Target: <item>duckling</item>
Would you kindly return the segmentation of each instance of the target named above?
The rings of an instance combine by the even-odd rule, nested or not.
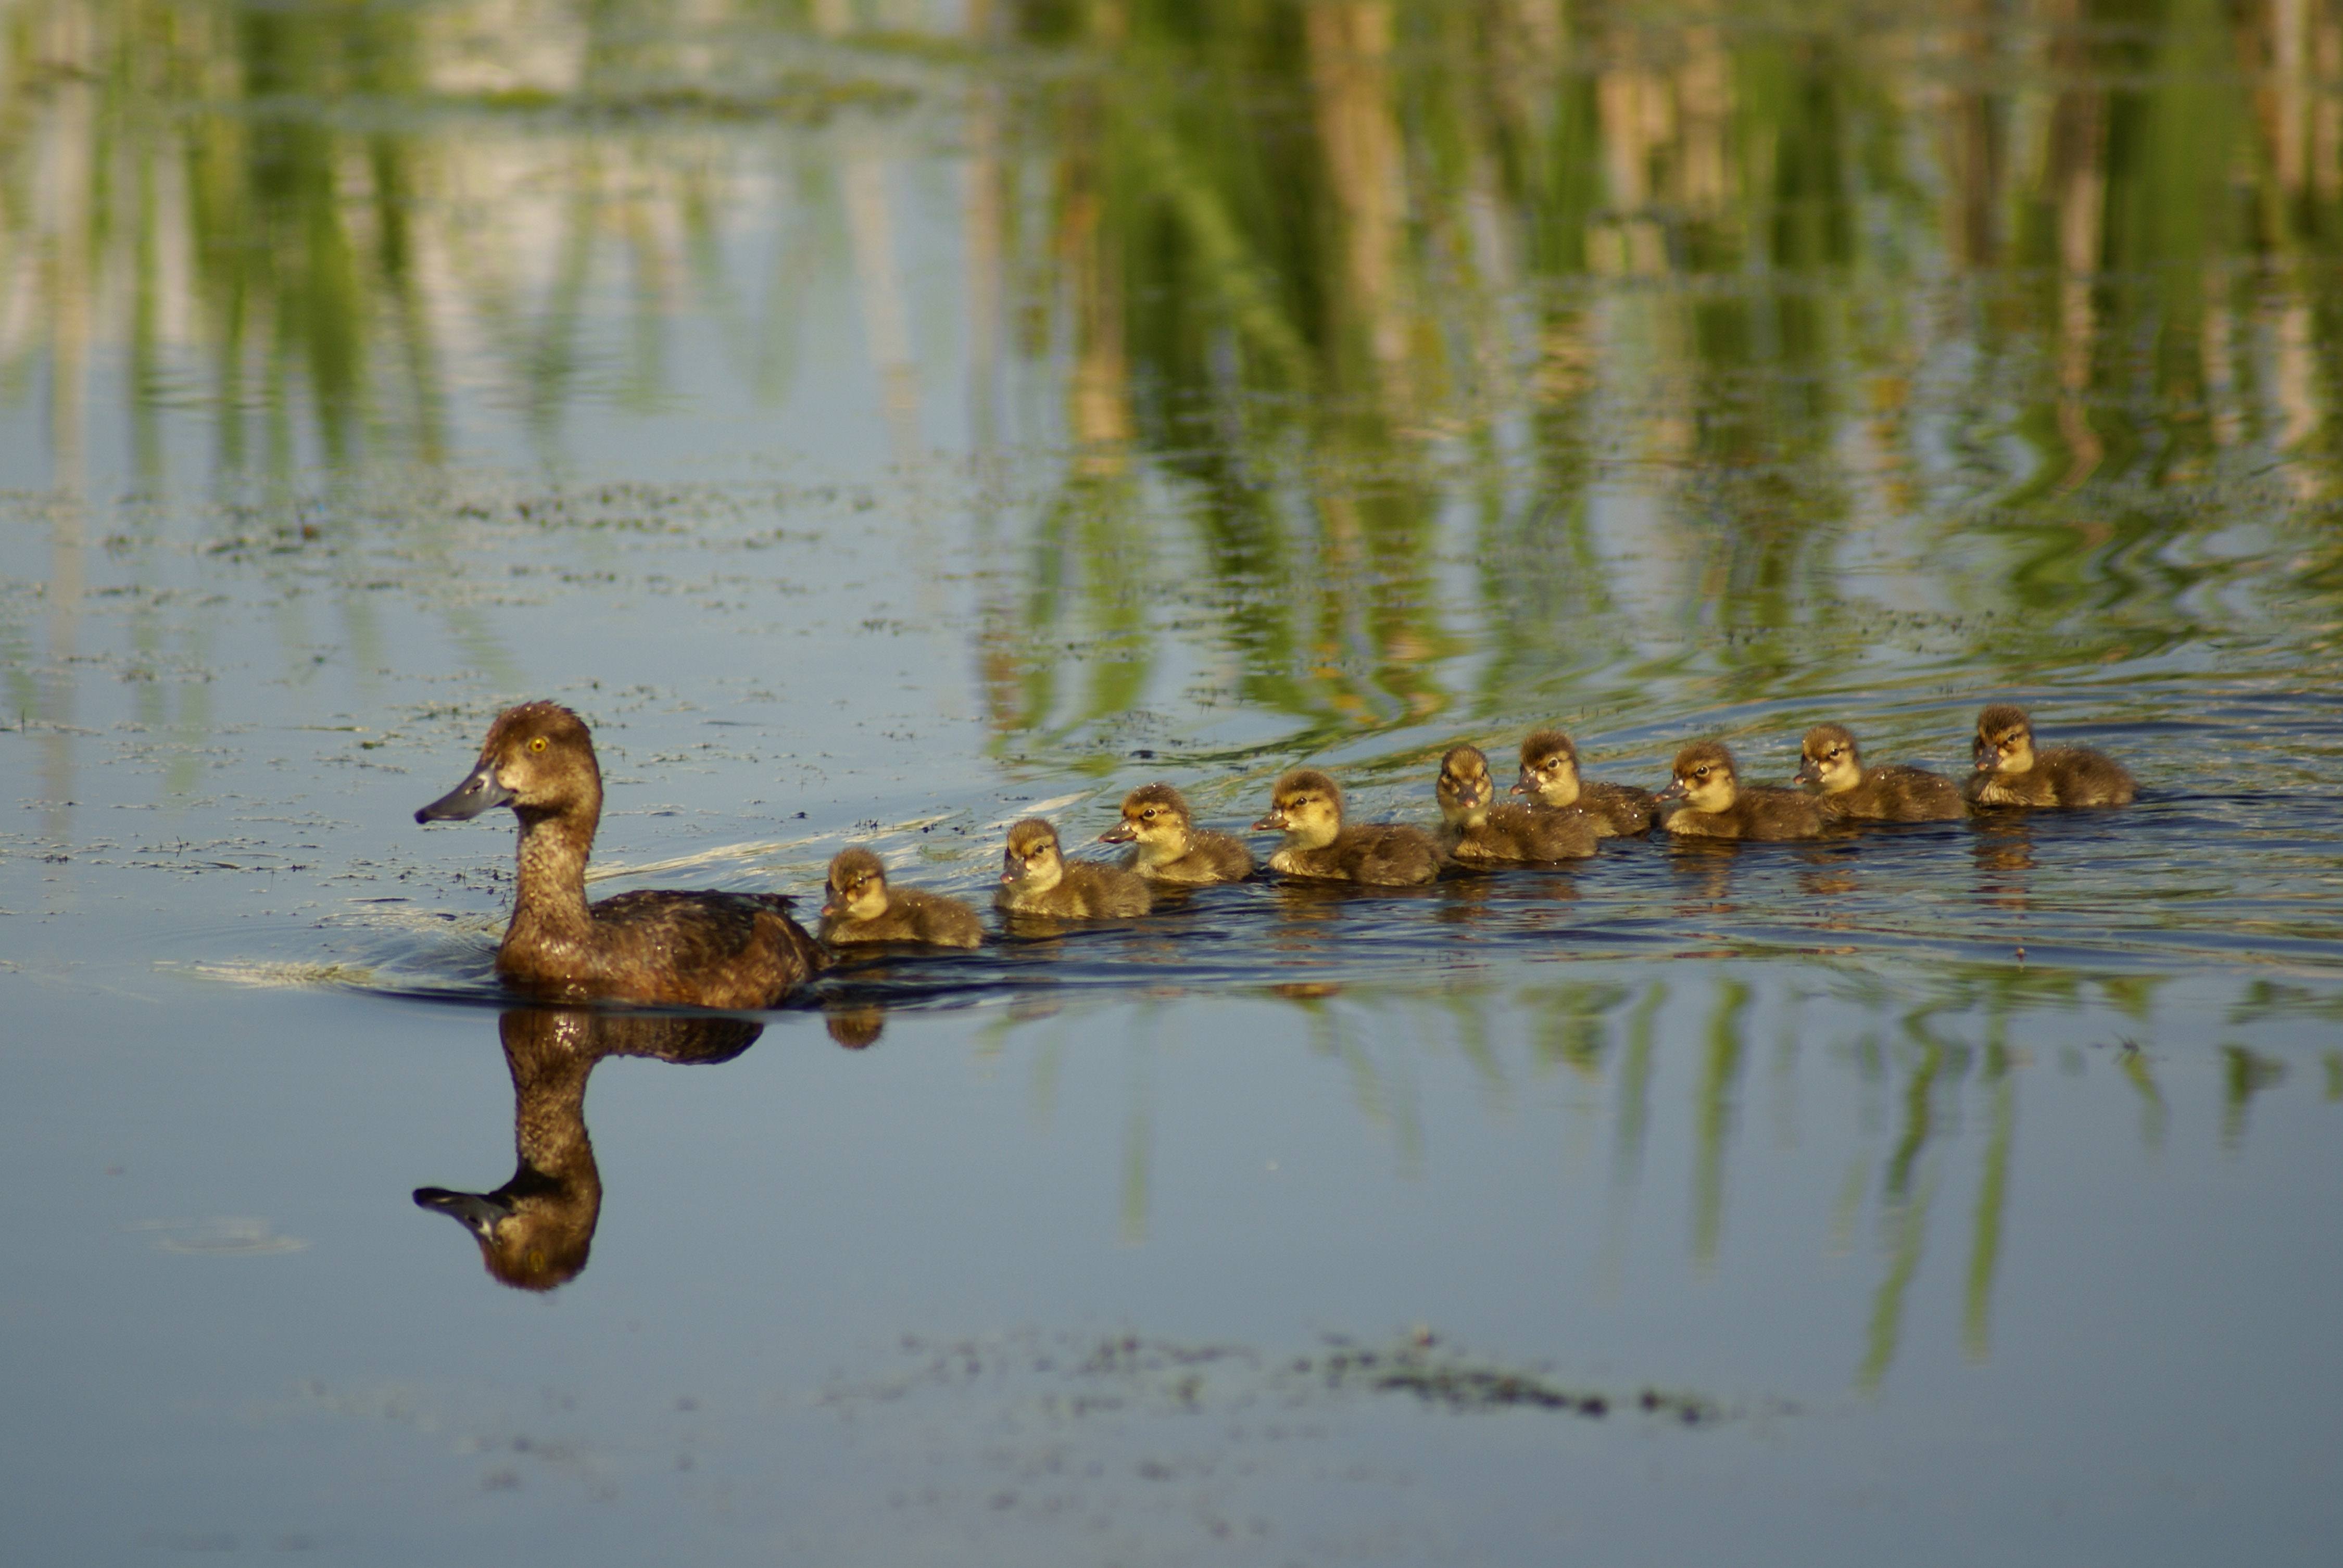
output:
[[[1436,842],[1420,829],[1405,824],[1343,825],[1341,791],[1327,774],[1301,769],[1283,775],[1273,788],[1272,811],[1253,824],[1256,831],[1284,830],[1285,843],[1270,856],[1270,866],[1289,876],[1387,886],[1422,885],[1437,879],[1443,858]]]
[[[1663,802],[1677,799],[1686,802],[1663,819],[1668,832],[1684,836],[1761,840],[1805,839],[1820,836],[1825,822],[1813,798],[1791,789],[1761,786],[1739,787],[1730,749],[1716,741],[1701,741],[1684,747],[1674,760],[1672,783],[1655,798]]]
[[[1531,733],[1521,745],[1519,779],[1511,793],[1529,796],[1548,808],[1577,807],[1587,814],[1598,837],[1635,836],[1648,832],[1658,811],[1654,794],[1636,786],[1597,780],[1582,780],[1572,738],[1557,729]]]
[[[1078,919],[1106,919],[1145,915],[1151,909],[1152,896],[1145,881],[1127,870],[1091,861],[1065,861],[1054,827],[1042,819],[1031,818],[1018,821],[1010,830],[996,904],[1003,911]]]
[[[1812,786],[1825,818],[1840,820],[1929,821],[1959,819],[1967,816],[1968,807],[1954,781],[1939,774],[1904,765],[1882,765],[1864,769],[1855,738],[1845,728],[1834,724],[1815,726],[1804,737],[1796,782]]]
[[[974,910],[959,900],[910,889],[890,889],[883,863],[874,852],[859,847],[841,850],[830,864],[819,934],[825,943],[889,942],[964,948],[980,946],[983,932]]]
[[[1252,875],[1255,862],[1248,847],[1229,834],[1193,829],[1191,810],[1180,791],[1166,783],[1151,783],[1132,790],[1121,803],[1121,820],[1101,836],[1101,843],[1133,843],[1137,847],[1125,857],[1122,867],[1150,880],[1185,885],[1200,885],[1245,879]]]
[[[517,886],[513,911],[497,953],[496,972],[508,983],[561,1000],[597,998],[729,1009],[769,1007],[829,962],[827,955],[789,915],[791,900],[780,895],[700,891],[633,891],[588,905],[583,879],[602,803],[602,781],[588,727],[575,712],[549,701],[532,701],[508,709],[493,721],[474,771],[450,793],[415,812],[417,822],[470,819],[497,806],[511,807],[519,821]]]
[[[2128,804],[2135,799],[2136,784],[2125,767],[2101,753],[2086,748],[2056,748],[2036,751],[2028,716],[2016,706],[1994,705],[1981,711],[1973,747],[1976,769],[1965,791],[1975,805],[2084,807]]]
[[[1458,860],[1487,862],[1551,861],[1588,857],[1595,853],[1597,831],[1590,819],[1576,809],[1493,803],[1496,789],[1484,754],[1476,747],[1459,745],[1444,754],[1434,789],[1443,821],[1443,847]]]

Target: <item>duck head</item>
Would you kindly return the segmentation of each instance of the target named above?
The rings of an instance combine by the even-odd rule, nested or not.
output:
[[[2030,771],[2036,760],[2029,718],[2022,709],[2006,704],[1986,707],[1979,715],[1973,748],[1975,771],[2021,774]]]
[[[1010,829],[1000,882],[1024,894],[1041,894],[1057,886],[1064,873],[1058,836],[1052,825],[1041,818],[1022,819]]]
[[[1862,780],[1862,767],[1856,743],[1850,731],[1838,725],[1828,724],[1813,727],[1802,739],[1801,767],[1795,776],[1795,782],[1814,787],[1825,795],[1838,794],[1855,788]]]
[[[876,919],[884,914],[890,903],[884,865],[874,852],[863,848],[849,848],[834,857],[829,867],[826,899],[820,911],[823,918],[864,921]]]
[[[1451,828],[1463,831],[1479,826],[1485,820],[1495,798],[1495,787],[1484,754],[1475,747],[1462,744],[1444,753],[1434,790],[1443,820]]]
[[[510,806],[523,819],[568,814],[598,817],[603,798],[598,766],[588,727],[574,711],[550,701],[532,701],[505,710],[492,724],[474,770],[450,792],[416,811],[416,821],[468,820],[498,806]]]
[[[1329,776],[1314,769],[1296,769],[1282,777],[1273,789],[1272,810],[1252,825],[1257,831],[1283,830],[1290,847],[1305,849],[1322,848],[1332,841],[1341,832],[1342,810],[1340,790]]]
[[[1519,777],[1511,792],[1530,797],[1549,807],[1564,808],[1577,804],[1581,792],[1580,770],[1573,741],[1564,731],[1551,729],[1537,731],[1525,738],[1521,747]]]
[[[1738,796],[1735,763],[1729,749],[1717,741],[1700,741],[1682,748],[1672,765],[1672,782],[1658,795],[1662,801],[1681,799],[1694,809],[1713,813],[1729,810]]]

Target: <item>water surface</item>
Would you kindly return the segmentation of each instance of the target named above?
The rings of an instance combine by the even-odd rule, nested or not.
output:
[[[2343,231],[2343,12],[2025,5],[1915,19],[1747,6],[1617,19],[1564,3],[727,6],[106,6],[27,0],[7,9],[0,112],[0,1129],[3,1521],[30,1562],[312,1552],[354,1562],[643,1559],[1113,1563],[1756,1559],[2314,1562],[2338,1526],[2337,1120],[2343,1115],[2337,238]],[[2048,736],[2119,753],[2143,782],[2132,809],[1888,829],[1810,846],[1613,845],[1593,862],[1378,896],[1259,883],[1196,893],[1143,922],[851,965],[755,1020],[516,1010],[488,967],[509,893],[509,824],[417,829],[503,704],[540,695],[588,717],[609,786],[597,884],[817,891],[829,856],[865,841],[905,880],[984,899],[1007,821],[1039,811],[1087,841],[1133,784],[1170,778],[1219,826],[1249,822],[1287,766],[1331,768],[1365,816],[1427,819],[1439,752],[1565,724],[1595,774],[1657,784],[1684,740],[1723,735],[1755,778],[1786,778],[1807,723],[1850,722],[1873,755],[1957,771],[1981,702],[2023,701]],[[454,1223],[487,1193],[528,1208],[532,1246],[497,1256]]]

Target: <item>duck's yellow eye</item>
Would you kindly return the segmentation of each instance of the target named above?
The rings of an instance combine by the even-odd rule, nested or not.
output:
[[[542,736],[530,739],[528,749],[533,753],[541,753],[547,749],[547,739]]]

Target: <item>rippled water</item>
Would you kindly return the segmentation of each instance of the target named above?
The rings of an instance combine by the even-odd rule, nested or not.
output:
[[[30,1562],[298,1551],[382,1563],[510,1558],[1013,1562],[1607,1560],[2321,1562],[2338,1525],[2337,1130],[2343,1113],[2343,556],[2337,529],[2343,11],[2028,7],[1908,20],[1744,7],[1634,23],[1560,3],[713,7],[145,5],[9,7],[0,109],[0,1236],[2,1522]],[[2008,699],[2138,774],[2135,807],[1879,829],[1805,846],[1610,842],[1592,862],[1374,893],[1260,882],[1196,891],[1141,921],[850,963],[755,1021],[513,1010],[489,970],[509,893],[509,820],[420,829],[410,813],[460,778],[498,708],[541,695],[587,716],[608,780],[598,884],[818,891],[830,854],[869,842],[904,880],[985,900],[1008,821],[1039,812],[1088,841],[1134,784],[1170,778],[1215,826],[1242,827],[1297,761],[1334,770],[1362,816],[1428,820],[1440,752],[1566,724],[1594,775],[1657,785],[1683,741],[1722,735],[1756,779],[1786,779],[1808,723],[1849,722],[1871,757],[1960,771],[1977,707]],[[450,1223],[501,1206],[526,1221],[501,1251]]]

